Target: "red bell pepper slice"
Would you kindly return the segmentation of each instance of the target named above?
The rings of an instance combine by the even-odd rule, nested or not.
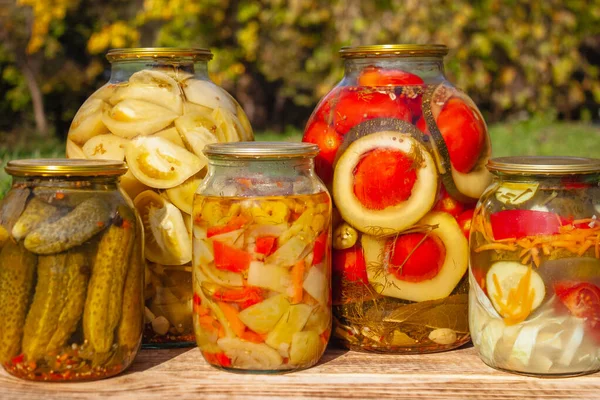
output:
[[[256,239],[256,247],[255,252],[268,256],[273,252],[276,239],[278,239],[274,236],[261,236]]]
[[[324,257],[326,252],[327,238],[327,232],[325,231],[318,236],[315,241],[313,252],[313,260],[312,265],[318,264],[322,261]]]
[[[230,232],[239,229],[245,225],[248,221],[247,217],[239,216],[234,216],[224,225],[212,226],[207,229],[207,237],[209,238],[213,236]]]
[[[252,260],[252,254],[228,245],[219,241],[214,241],[213,244],[215,267],[219,269],[238,273],[247,270]]]
[[[529,236],[558,234],[563,222],[557,214],[545,211],[527,210],[503,210],[490,215],[490,220],[494,239],[499,240],[510,238],[515,238],[517,239]]]

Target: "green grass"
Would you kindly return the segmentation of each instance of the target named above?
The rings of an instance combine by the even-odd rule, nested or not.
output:
[[[558,122],[543,118],[535,118],[524,121],[496,124],[489,127],[494,156],[521,155],[565,155],[600,158],[600,127],[589,124],[574,122]],[[36,139],[14,144],[0,144],[0,199],[10,186],[10,177],[4,171],[4,167],[9,160],[28,158],[55,157],[64,157],[64,143],[57,140]],[[301,129],[289,127],[282,134],[271,131],[256,132],[256,140],[263,141],[301,141],[302,133]]]

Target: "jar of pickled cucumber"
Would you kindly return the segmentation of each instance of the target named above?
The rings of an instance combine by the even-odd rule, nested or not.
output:
[[[490,139],[482,116],[470,98],[451,84],[444,75],[443,57],[449,51],[444,45],[379,45],[342,48],[340,52],[345,61],[345,77],[319,103],[307,123],[302,141],[319,144],[320,152],[315,161],[317,173],[332,191],[334,206],[333,229],[333,290],[334,336],[344,346],[356,350],[403,353],[442,351],[460,346],[469,340],[467,305],[468,228],[476,201],[492,178],[484,166],[491,153]]]
[[[324,351],[331,332],[331,301],[330,288],[331,200],[326,188],[314,173],[312,160],[318,151],[317,146],[303,143],[263,143],[213,144],[204,148],[209,161],[209,172],[195,195],[193,220],[194,326],[197,343],[206,361],[215,367],[235,371],[274,372],[302,369],[315,365]]]
[[[112,65],[110,81],[90,96],[75,116],[68,135],[66,151],[69,158],[104,159],[125,160],[130,170],[121,178],[121,185],[132,199],[142,218],[145,232],[145,256],[148,262],[146,273],[144,346],[149,347],[190,346],[194,344],[192,324],[191,219],[193,194],[207,170],[207,160],[202,151],[205,145],[210,143],[254,140],[252,129],[242,108],[229,94],[211,81],[208,76],[207,64],[213,54],[207,49],[140,48],[109,50],[107,57]]]
[[[131,201],[120,189],[117,179],[127,171],[123,161],[91,160],[38,159],[10,161],[5,170],[13,176],[13,184],[0,206],[0,332],[0,361],[7,372],[20,378],[43,381],[75,381],[100,379],[118,374],[131,364],[140,347],[143,328],[143,288],[144,282],[143,233],[141,222]]]
[[[470,262],[469,320],[473,342],[482,360],[491,367],[517,373],[544,376],[570,376],[600,371],[600,159],[564,157],[506,157],[489,160],[488,167],[495,179],[477,205],[471,227]]]

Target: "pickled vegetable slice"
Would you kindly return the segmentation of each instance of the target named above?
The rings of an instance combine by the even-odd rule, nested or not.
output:
[[[510,182],[503,182],[496,190],[495,195],[496,199],[501,202],[508,205],[517,205],[522,204],[533,198],[537,191],[539,185],[538,183]]]
[[[71,124],[68,135],[69,139],[75,144],[82,145],[91,138],[97,135],[108,133],[108,129],[102,120],[103,110],[109,105],[100,99],[91,97],[83,104],[75,116]]]
[[[314,331],[301,331],[303,332],[298,332],[293,335],[291,343],[290,356],[290,363],[293,364],[307,366],[311,365],[317,362],[321,353],[323,344],[322,343],[319,335]]]
[[[301,331],[307,322],[314,308],[306,304],[298,304],[296,305],[292,305],[288,310],[281,318],[274,328],[270,332],[266,338],[265,343],[275,349],[287,353],[294,334]]]
[[[111,134],[101,134],[103,135],[94,136],[84,144],[82,150],[86,158],[93,159],[119,160],[120,161],[124,160],[125,156],[125,148],[128,142],[125,138]]]
[[[165,139],[158,137],[140,137],[133,140],[127,145],[126,152],[126,160],[129,167],[134,176],[141,182],[146,185],[153,188],[172,188],[181,184],[189,178],[198,172],[207,164],[195,155]]]
[[[163,72],[152,70],[143,70],[134,73],[129,78],[127,83],[118,87],[115,92],[108,100],[113,105],[127,99],[134,99],[147,101],[166,108],[180,115],[183,113],[183,102],[180,88],[177,82],[167,74]]]
[[[290,304],[285,295],[279,294],[247,308],[240,312],[239,317],[244,324],[254,331],[263,334],[269,333],[276,325],[284,314],[288,311]]]
[[[401,231],[412,225],[425,215],[432,207],[435,201],[437,189],[437,174],[433,160],[426,148],[410,135],[392,131],[384,131],[371,134],[354,141],[341,155],[335,168],[334,177],[333,197],[342,217],[355,228],[365,233],[391,233]],[[373,195],[366,189],[364,195],[357,195],[357,179],[355,175],[363,156],[378,149],[384,151],[390,151],[411,160],[411,164],[408,170],[398,171],[399,177],[386,176],[390,170],[371,170],[368,175],[369,187],[373,185],[388,188],[390,179],[395,178],[394,182],[404,182],[404,172],[410,174],[414,172],[414,179],[410,179],[410,189],[394,189],[396,194],[391,198],[382,195],[379,201],[363,201]]]
[[[193,210],[192,204],[193,202],[193,198],[197,188],[201,182],[201,178],[198,176],[192,176],[181,184],[175,187],[166,190],[166,194],[170,201],[182,211],[188,214],[192,214]]]
[[[218,345],[222,348],[224,352],[231,360],[231,367],[252,370],[274,370],[279,368],[284,361],[277,351],[262,343],[252,343],[236,338],[222,338],[218,340]]]
[[[145,246],[145,256],[150,261],[165,265],[182,265],[191,261],[192,256],[192,252],[189,234],[181,213],[178,209],[158,194],[152,191],[144,191],[135,198],[134,203],[142,219],[144,228]]]
[[[231,96],[222,89],[213,83],[208,81],[193,79],[187,79],[182,85],[186,99],[191,102],[211,109],[215,109],[219,107],[223,107],[232,113],[236,113],[236,105]]]
[[[540,306],[545,296],[545,285],[539,274],[530,267],[526,266],[514,261],[500,261],[493,264],[486,275],[486,286],[488,291],[488,295],[494,307],[503,318],[506,325],[513,325],[523,321],[529,316],[531,312]]]
[[[263,288],[273,290],[280,293],[287,293],[292,281],[291,275],[288,269],[286,268],[275,265],[267,264],[257,261],[252,261],[249,266],[247,279],[249,285]]]
[[[112,108],[106,107],[102,114],[102,121],[109,129],[111,133],[124,138],[129,139],[139,135],[150,135],[163,129],[173,122],[179,115],[168,109],[144,100],[127,99],[120,102]]]
[[[190,113],[176,119],[175,126],[188,150],[192,152],[206,163],[206,159],[203,153],[204,146],[213,143],[217,143],[223,135],[219,124],[212,118],[210,114]]]
[[[431,233],[441,240],[445,248],[445,255],[442,267],[433,278],[417,282],[411,282],[399,279],[389,271],[390,265],[390,255],[386,248],[386,239],[381,239],[368,235],[362,235],[361,243],[363,247],[369,281],[377,292],[389,296],[412,301],[422,301],[440,299],[448,296],[460,281],[466,272],[468,263],[468,244],[456,222],[450,214],[439,212],[432,212],[418,222],[419,225],[437,226]]]

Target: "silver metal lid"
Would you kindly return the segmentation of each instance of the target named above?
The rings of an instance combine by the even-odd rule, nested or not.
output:
[[[218,143],[206,145],[203,151],[205,155],[209,157],[230,158],[292,158],[315,157],[319,151],[319,147],[315,144],[308,143],[284,142],[234,142],[230,143]]]
[[[8,174],[15,176],[116,176],[125,174],[127,171],[127,166],[123,161],[103,160],[67,159],[26,159],[24,160],[13,160],[8,162],[5,169]]]
[[[577,174],[585,174],[600,173],[600,159],[578,157],[560,156],[515,156],[511,157],[502,157],[490,159],[486,166],[491,173],[510,174],[554,175]]]

